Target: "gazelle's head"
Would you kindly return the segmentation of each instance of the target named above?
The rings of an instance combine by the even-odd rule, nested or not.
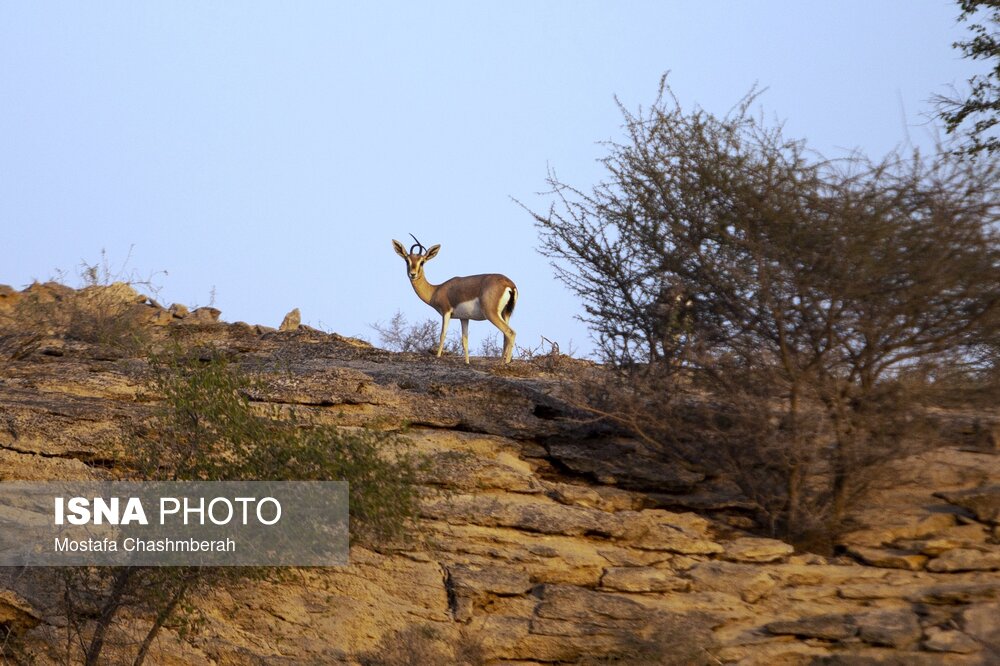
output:
[[[411,234],[416,243],[407,252],[402,244],[397,240],[393,239],[392,243],[396,253],[406,261],[408,277],[412,281],[419,280],[423,275],[423,264],[436,256],[440,248],[439,244],[427,249]]]

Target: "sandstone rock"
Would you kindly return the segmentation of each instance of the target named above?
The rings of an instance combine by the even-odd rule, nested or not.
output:
[[[22,298],[21,294],[8,285],[0,285],[0,312],[6,312],[12,310],[21,299]]]
[[[922,635],[920,624],[917,616],[911,609],[892,609],[862,614],[855,617],[859,630],[859,638],[869,644],[888,646],[900,649],[911,647],[919,641]]]
[[[199,307],[193,311],[184,319],[184,323],[205,324],[209,324],[218,323],[221,312],[219,309],[212,307]]]
[[[669,570],[680,571],[677,565],[678,560],[683,557],[666,553],[648,551],[610,546],[598,547],[594,550],[600,557],[604,559],[606,564],[612,567],[647,567],[664,568],[667,563],[671,565]]]
[[[787,559],[788,564],[799,565],[820,565],[829,564],[829,559],[814,553],[804,553],[791,556]]]
[[[517,656],[531,664],[541,661],[577,663],[603,659],[617,663],[657,663],[667,654],[678,663],[698,663],[704,660],[707,650],[713,643],[708,617],[699,612],[676,612],[654,609],[617,593],[592,591],[568,586],[551,586],[545,585],[534,592],[540,600],[530,621],[528,638],[521,645],[536,648],[531,651],[523,650]],[[533,636],[538,648],[530,644]]]
[[[421,451],[428,453],[432,461],[430,468],[426,473],[426,482],[466,492],[472,492],[484,490],[500,490],[523,493],[542,493],[542,487],[531,472],[530,467],[526,470],[513,457],[501,455],[495,457],[479,456],[459,450],[429,451],[434,449],[430,446],[424,446],[427,438],[422,437],[417,440],[417,444]]]
[[[46,303],[65,299],[73,296],[76,292],[71,288],[53,281],[43,283],[34,282],[23,291],[22,295],[31,297],[41,303]]]
[[[935,652],[947,652],[963,654],[971,654],[981,650],[981,645],[976,641],[960,631],[943,629],[936,627],[929,627],[926,631],[926,637],[923,644],[924,649]]]
[[[19,595],[11,590],[0,590],[0,625],[8,627],[8,632],[20,635],[37,626],[42,620],[41,614]]]
[[[843,564],[773,564],[766,569],[785,585],[792,586],[823,585],[845,585],[877,581],[884,581],[894,572],[884,569],[865,566],[855,563],[849,565]]]
[[[839,544],[847,547],[860,545],[865,547],[878,548],[898,541],[902,539],[918,539],[932,536],[955,525],[956,521],[955,516],[949,513],[929,513],[914,521],[891,527],[879,526],[866,528],[845,534],[839,540]]]
[[[794,553],[794,547],[789,544],[774,539],[747,537],[741,537],[724,544],[723,559],[739,562],[749,562],[762,563],[779,561]]]
[[[877,647],[868,647],[859,649],[839,650],[831,653],[827,656],[807,662],[785,662],[781,666],[797,666],[802,663],[811,666],[983,666],[979,659],[969,660],[963,655],[947,655],[914,649],[908,650],[899,650]]]
[[[166,326],[172,322],[173,316],[167,311],[161,308],[145,304],[133,304],[128,311],[127,315],[132,317],[138,321],[153,326]]]
[[[724,548],[719,544],[713,541],[689,536],[665,526],[653,526],[644,534],[633,541],[633,545],[638,548],[652,550],[657,550],[688,555],[707,555],[724,552]]]
[[[189,308],[185,305],[177,303],[173,303],[168,310],[173,317],[180,319],[187,317],[190,313]]]
[[[581,620],[596,626],[619,628],[628,624],[649,618],[651,611],[641,604],[622,595],[598,592],[572,586],[560,585],[542,585],[536,592],[540,600],[535,612],[536,617],[564,621]]]
[[[550,497],[563,504],[572,504],[589,507],[610,512],[626,510],[636,510],[642,508],[642,500],[633,494],[613,488],[599,486],[593,487],[574,485],[563,483],[555,483],[548,485]]]
[[[766,597],[778,584],[774,576],[766,570],[750,565],[716,561],[697,563],[683,574],[692,580],[693,586],[700,590],[708,590],[738,594],[741,599],[747,603],[755,603]]]
[[[698,481],[700,472],[674,471],[666,483],[678,493],[645,492],[668,466],[653,468],[651,452],[607,428],[573,423],[573,410],[558,400],[560,377],[551,368],[536,376],[526,361],[516,375],[495,374],[464,363],[391,354],[347,338],[300,328],[292,333],[267,333],[266,328],[231,323],[175,330],[193,317],[172,314],[172,329],[148,331],[159,344],[173,334],[225,353],[235,364],[263,375],[250,397],[262,411],[301,414],[304,422],[398,430],[433,462],[416,544],[388,547],[382,553],[352,547],[350,566],[322,571],[297,570],[291,580],[248,582],[237,589],[209,591],[192,601],[203,611],[205,625],[183,637],[168,624],[158,642],[156,663],[377,663],[381,648],[400,647],[398,656],[431,655],[423,663],[459,663],[456,645],[466,630],[484,658],[468,663],[656,663],[664,655],[679,663],[809,664],[982,664],[988,653],[921,652],[913,637],[914,611],[926,626],[948,627],[986,645],[995,639],[1000,584],[994,571],[940,573],[869,566],[859,559],[795,555],[781,542],[745,537],[739,539],[713,519],[653,507],[697,506],[710,512],[745,510],[717,480]],[[4,365],[0,386],[0,478],[102,478],[115,475],[117,447],[129,443],[159,405],[143,384],[144,360],[101,356],[87,342],[58,340],[59,356],[34,356]],[[987,456],[948,449],[906,463],[902,471],[945,474],[946,484],[899,475],[860,521],[866,541],[847,541],[849,546],[939,556],[957,548],[981,551],[988,539],[981,523],[955,526],[956,508],[929,499],[933,488],[962,488],[999,478],[1000,463]],[[17,592],[40,621],[22,640],[52,663],[67,663],[58,585],[44,584],[38,571],[0,571],[0,588]],[[116,626],[117,639],[139,641],[151,617],[140,610]],[[149,312],[160,310],[150,304],[132,304]]]
[[[987,571],[1000,570],[1000,547],[985,548],[975,549],[958,548],[946,551],[928,563],[926,568],[930,571],[938,572]]]
[[[944,499],[950,503],[969,510],[979,521],[996,524],[1000,521],[1000,484],[994,484],[963,491],[941,492],[933,493],[938,497]]]
[[[938,556],[946,551],[958,548],[977,548],[986,542],[988,535],[986,527],[977,523],[977,524],[955,526],[926,539],[908,540],[900,540],[895,544],[898,548],[931,556]]]
[[[989,582],[949,583],[934,585],[918,589],[906,595],[906,600],[917,603],[940,604],[963,604],[995,599],[1000,597],[1000,580],[995,579]]]
[[[848,554],[871,566],[900,569],[915,571],[923,568],[928,559],[926,555],[894,549],[870,548],[859,546],[851,546],[847,548]]]
[[[658,550],[686,555],[708,555],[723,552],[724,548],[719,544],[708,538],[707,520],[689,513],[678,514],[656,509],[637,512],[625,511],[614,514],[621,521],[624,528],[623,536],[631,541],[634,547],[650,550]]]
[[[778,666],[797,666],[801,664],[814,664],[826,666],[831,653],[828,648],[790,640],[786,637],[772,637],[769,642],[757,642],[723,647],[712,654],[720,663],[745,665],[766,664]],[[855,662],[848,666],[858,666]]]
[[[612,567],[606,569],[600,580],[600,587],[609,590],[627,592],[650,592],[689,591],[691,583],[669,570],[650,567]]]
[[[897,584],[883,582],[855,583],[837,586],[836,591],[838,596],[844,599],[866,601],[890,599],[888,600],[908,599],[919,595],[926,591],[926,582],[914,581],[907,584]]]
[[[130,284],[123,282],[115,282],[108,285],[95,285],[86,287],[75,293],[85,300],[108,304],[112,303],[131,304],[141,304],[146,302],[147,297],[136,291]]]
[[[507,596],[525,594],[533,585],[526,574],[499,567],[456,566],[448,569],[446,586],[452,599],[453,615],[457,621],[465,622],[473,616],[475,605],[484,603],[490,596]]]
[[[613,515],[580,507],[572,508],[556,503],[544,503],[513,495],[457,495],[446,499],[427,502],[422,507],[423,514],[427,517],[446,521],[486,526],[502,526],[546,534],[559,534],[573,536],[588,534],[600,534],[610,537],[623,534],[624,530],[619,521],[615,520]]]
[[[1000,602],[969,607],[962,612],[961,619],[961,627],[964,633],[989,646],[1000,647]]]
[[[287,313],[283,319],[279,327],[278,331],[290,331],[298,329],[301,324],[301,315],[298,308],[295,308]]]
[[[777,635],[792,635],[800,637],[828,640],[845,640],[858,634],[859,629],[853,617],[849,615],[830,614],[794,620],[771,622],[764,627],[769,633]]]

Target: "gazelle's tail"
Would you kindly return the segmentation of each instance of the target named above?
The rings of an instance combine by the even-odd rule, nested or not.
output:
[[[508,287],[508,291],[509,297],[501,313],[501,316],[504,322],[508,322],[514,310],[517,299],[517,288],[512,286],[513,287]]]

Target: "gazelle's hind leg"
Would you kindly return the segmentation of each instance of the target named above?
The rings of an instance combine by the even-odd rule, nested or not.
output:
[[[490,313],[485,313],[488,320],[498,328],[504,334],[503,363],[510,363],[512,357],[516,333],[498,314]]]
[[[444,344],[452,313],[448,312],[442,315],[442,324],[438,349],[436,355],[439,358],[442,354]]]
[[[469,319],[461,319],[462,337],[462,343],[465,359],[466,364],[469,364],[468,337],[468,331]]]

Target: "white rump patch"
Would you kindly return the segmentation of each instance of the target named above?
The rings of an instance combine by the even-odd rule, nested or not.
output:
[[[459,303],[454,306],[451,317],[455,318],[462,319],[482,320],[486,319],[482,310],[480,299],[477,298]]]
[[[504,292],[499,300],[497,313],[501,319],[504,319],[503,312],[507,304],[510,300],[512,295],[512,290],[508,287]]]

